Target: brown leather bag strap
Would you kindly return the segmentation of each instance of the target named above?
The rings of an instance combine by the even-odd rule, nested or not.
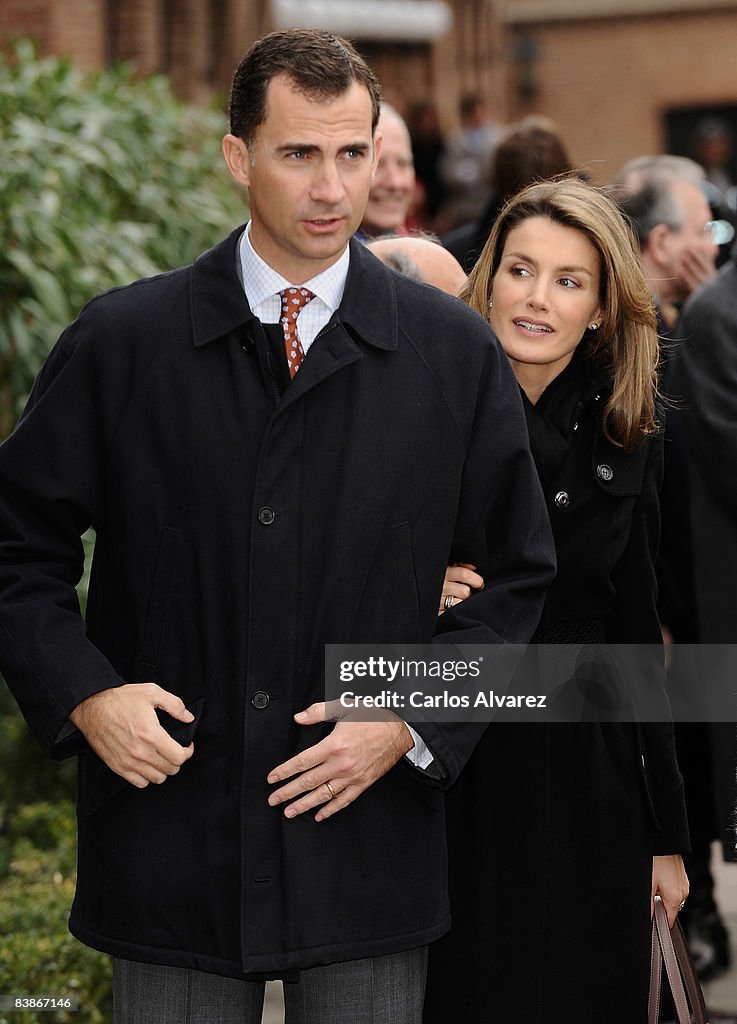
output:
[[[667,914],[660,898],[656,895],[651,948],[652,956],[648,1010],[648,1024],[659,1024],[661,977],[664,962],[676,1012],[678,1024],[692,1024],[692,1018],[686,994],[687,988],[693,1014],[693,1024],[709,1024],[701,989],[680,924],[676,921],[672,932],[668,925]]]
[[[672,939],[691,1007],[695,1024],[708,1024],[707,1010],[701,986],[693,962],[689,953],[685,936],[679,921],[677,920],[671,932]]]
[[[648,1005],[648,1024],[659,1024],[660,1017],[662,975],[662,968],[663,962],[655,919],[653,917],[651,936],[651,958],[650,981]]]

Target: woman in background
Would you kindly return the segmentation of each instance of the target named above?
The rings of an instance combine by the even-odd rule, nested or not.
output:
[[[431,948],[425,1024],[453,1021],[528,1024],[646,1024],[652,896],[660,893],[672,923],[689,889],[681,857],[688,845],[681,779],[675,759],[671,724],[663,722],[492,724],[447,800],[452,931]],[[547,500],[559,565],[534,642],[545,644],[659,644],[654,565],[659,533],[658,492],[662,469],[662,441],[656,416],[657,341],[653,305],[628,227],[610,199],[578,180],[567,180],[530,186],[505,206],[461,297],[490,321],[505,350],[521,388],[533,453]],[[441,608],[483,586],[483,565],[478,573],[460,566],[448,570]],[[655,683],[665,695],[664,675],[657,666]],[[484,557],[468,551],[469,565]]]
[[[530,115],[508,127],[497,143],[491,158],[490,173],[491,188],[483,211],[477,220],[449,231],[442,239],[444,246],[455,256],[466,272],[470,272],[480,255],[488,238],[494,223],[505,203],[530,183],[574,174],[574,167],[555,123],[542,115]]]

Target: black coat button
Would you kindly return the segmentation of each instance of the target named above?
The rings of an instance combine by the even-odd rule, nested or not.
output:
[[[608,483],[613,479],[614,474],[612,468],[606,464],[599,464],[596,469],[597,474],[602,481]]]
[[[263,691],[256,691],[251,698],[251,702],[254,707],[258,709],[263,709],[267,707],[270,701],[269,695]]]
[[[567,508],[570,503],[570,499],[569,494],[565,491],[560,491],[556,493],[554,500],[555,505],[559,508]]]
[[[275,520],[275,512],[269,507],[262,507],[258,512],[258,519],[261,524],[266,525],[271,525]]]

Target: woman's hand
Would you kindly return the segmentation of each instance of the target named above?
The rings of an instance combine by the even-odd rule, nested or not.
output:
[[[484,580],[479,574],[475,572],[476,566],[468,563],[457,563],[447,567],[440,600],[439,615],[455,604],[468,598],[474,590],[482,589],[484,585]]]
[[[651,918],[654,912],[654,896],[659,894],[667,913],[669,927],[673,927],[677,915],[689,893],[689,883],[681,855],[653,856],[651,900]]]

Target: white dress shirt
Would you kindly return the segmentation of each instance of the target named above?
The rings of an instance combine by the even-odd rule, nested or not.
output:
[[[282,304],[280,292],[295,285],[272,268],[260,257],[250,243],[250,221],[240,240],[239,250],[243,285],[250,308],[256,317],[264,324],[280,323]],[[342,298],[349,267],[349,250],[347,246],[339,259],[326,270],[298,286],[308,289],[316,297],[300,309],[297,321],[298,335],[305,355],[317,335],[328,322],[338,307]]]

